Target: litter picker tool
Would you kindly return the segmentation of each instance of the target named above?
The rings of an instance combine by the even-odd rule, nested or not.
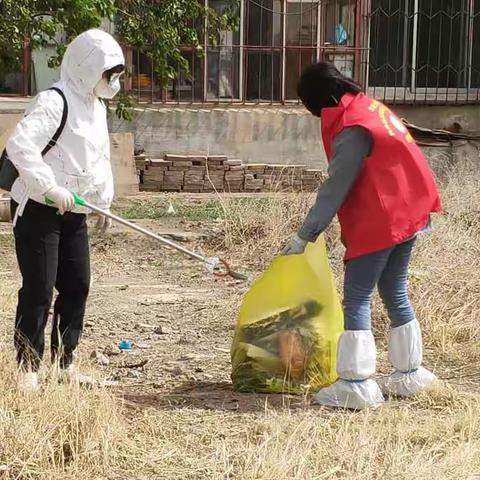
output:
[[[218,277],[225,277],[229,276],[239,280],[246,280],[247,276],[241,273],[233,271],[228,263],[224,260],[218,257],[206,257],[189,250],[164,237],[158,235],[149,230],[139,226],[105,210],[99,208],[93,205],[77,194],[72,193],[76,205],[84,207],[100,215],[110,218],[110,219],[172,248],[202,263],[208,272]]]

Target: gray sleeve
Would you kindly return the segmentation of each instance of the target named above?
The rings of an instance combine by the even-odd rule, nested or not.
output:
[[[315,203],[309,212],[303,224],[298,232],[299,237],[305,240],[314,241],[327,227],[339,209],[354,183],[363,165],[363,161],[370,153],[373,141],[370,132],[364,128],[359,126],[344,128],[334,139],[332,149],[332,156],[328,169],[328,177],[319,189]]]

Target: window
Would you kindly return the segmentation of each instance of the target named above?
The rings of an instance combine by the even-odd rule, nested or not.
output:
[[[234,100],[240,98],[239,87],[240,53],[240,31],[225,31],[220,33],[216,46],[208,46],[207,51],[207,100]],[[221,13],[229,4],[228,0],[208,0],[208,5]]]
[[[23,74],[20,70],[13,71],[9,69],[4,69],[0,70],[0,94],[21,94],[23,87]]]
[[[246,100],[253,101],[264,101],[273,102],[281,100],[283,29],[283,0],[258,0],[254,2],[246,1],[246,16],[245,35],[246,39],[245,46],[246,56],[245,60],[246,80]]]
[[[182,70],[178,70],[178,77],[174,80],[170,82],[167,88],[167,101],[186,102],[198,102],[203,101],[204,97],[203,93],[204,75],[204,61],[202,58],[198,57],[195,51],[191,49],[187,49],[183,51],[183,55],[188,62],[190,75],[186,75]]]
[[[316,61],[317,55],[318,31],[318,16],[319,6],[317,0],[287,0],[287,6],[286,29],[286,47],[285,64],[286,100],[293,100],[297,99],[296,85],[304,68]]]
[[[411,83],[412,60],[413,1],[397,0],[374,0],[372,4],[370,31],[371,38],[370,43],[369,84],[373,86],[393,87],[398,86],[406,87]]]
[[[350,0],[327,0],[325,3],[325,18],[326,44],[336,46],[353,46],[355,43],[355,35],[356,15],[355,11],[357,2]]]
[[[17,68],[13,66],[14,61],[5,61],[0,58],[0,94],[13,95],[23,95],[27,94],[26,90],[28,86],[27,70],[25,67],[28,63],[25,58],[19,59]],[[24,58],[27,52],[24,52]]]
[[[470,41],[472,52],[471,51],[470,72],[470,86],[473,88],[480,88],[480,2],[475,0],[472,15],[471,24],[472,30],[470,33]]]
[[[417,33],[415,67],[415,87],[448,88],[466,87],[467,52],[468,4],[468,0],[424,0],[418,3],[418,8],[415,13],[417,17],[416,26]]]
[[[191,76],[182,74],[165,89],[160,89],[157,84],[156,76],[148,59],[143,54],[134,54],[129,61],[132,65],[133,76],[124,83],[138,93],[139,98],[148,101],[187,102],[232,102],[265,103],[298,102],[296,88],[300,75],[308,65],[321,59],[332,61],[346,75],[361,81],[361,66],[366,64],[361,57],[362,47],[359,43],[360,19],[369,0],[240,0],[240,15],[238,30],[220,32],[217,42],[205,43],[205,57],[198,57],[192,49],[185,45],[184,54],[191,68]],[[231,0],[198,0],[222,13]]]
[[[478,46],[480,23],[479,17],[480,11],[479,2],[468,0],[372,0],[372,7],[370,19],[370,51],[368,75],[368,85],[381,94],[386,100],[461,101],[477,100],[478,92],[472,89],[479,88],[480,50]]]

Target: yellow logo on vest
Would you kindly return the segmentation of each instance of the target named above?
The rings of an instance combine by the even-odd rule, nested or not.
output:
[[[368,109],[372,112],[378,112],[379,118],[382,124],[387,131],[390,136],[395,136],[397,131],[404,136],[405,140],[409,143],[413,142],[413,138],[405,126],[398,117],[395,116],[391,110],[377,100],[373,100]]]

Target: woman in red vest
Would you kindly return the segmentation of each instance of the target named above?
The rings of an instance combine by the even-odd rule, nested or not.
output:
[[[420,327],[408,296],[408,267],[415,240],[419,233],[430,229],[430,214],[441,210],[438,191],[427,161],[404,125],[385,105],[364,95],[358,85],[341,74],[331,63],[318,63],[307,68],[298,83],[298,94],[306,108],[314,115],[321,118],[321,131],[328,162],[329,177],[320,188],[315,202],[298,233],[290,240],[284,250],[283,254],[302,254],[308,242],[314,242],[337,213],[341,228],[342,240],[346,248],[344,294],[343,306],[345,330],[340,337],[337,349],[337,372],[340,380],[315,394],[315,400],[322,405],[357,409],[380,406],[384,401],[384,395],[409,396],[417,393],[435,381],[435,375],[422,367],[422,341]],[[391,375],[374,379],[376,368],[376,349],[371,327],[371,297],[376,286],[387,309],[391,323],[389,343],[389,359],[395,370]]]

